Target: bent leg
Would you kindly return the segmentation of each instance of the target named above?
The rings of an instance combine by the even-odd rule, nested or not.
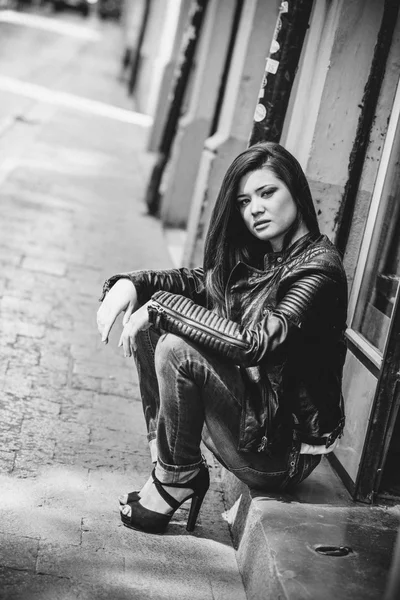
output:
[[[147,436],[150,447],[152,462],[155,462],[157,458],[157,453],[155,441],[157,429],[158,416],[160,403],[158,384],[154,361],[156,347],[161,334],[154,328],[139,332],[136,339],[137,348],[134,353],[134,357],[137,369],[143,410],[147,431]]]
[[[233,472],[241,479],[251,486],[261,478],[263,487],[269,484],[277,485],[283,482],[287,473],[290,448],[286,454],[272,457],[261,454],[239,451],[238,447],[242,409],[248,391],[238,367],[202,350],[184,339],[174,335],[168,334],[161,337],[157,346],[155,356],[155,363],[160,395],[160,408],[157,432],[158,460],[156,474],[163,481],[186,481],[185,474],[191,477],[201,462],[200,444],[204,423],[206,435],[204,441],[224,466]]]
[[[173,475],[195,470],[201,463],[200,443],[204,424],[207,419],[205,398],[212,398],[213,405],[221,405],[220,410],[226,420],[228,414],[232,427],[238,431],[232,437],[238,437],[242,400],[245,389],[239,370],[235,366],[221,361],[207,354],[183,338],[170,334],[161,337],[157,346],[155,356],[155,363],[160,395],[160,406],[157,433],[158,459],[162,468]],[[229,387],[225,384],[229,380]]]
[[[277,490],[302,480],[313,470],[318,462],[299,455],[297,448],[289,447],[279,455],[268,456],[264,453],[244,452],[238,449],[242,409],[249,392],[238,367],[222,360],[177,335],[167,334],[160,338],[155,355],[155,366],[159,388],[160,405],[157,432],[158,464],[156,470],[157,477],[164,482],[187,481],[196,473],[201,460],[200,443],[203,435],[203,441],[221,463],[249,486],[266,490]]]

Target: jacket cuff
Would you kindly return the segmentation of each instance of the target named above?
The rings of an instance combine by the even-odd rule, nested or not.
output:
[[[117,281],[122,278],[130,278],[126,275],[122,274],[118,274],[111,277],[104,282],[101,296],[100,296],[99,300],[101,303],[104,299],[106,295]]]
[[[157,328],[161,328],[161,322],[163,314],[163,309],[161,305],[155,300],[153,296],[147,306],[148,313],[149,317],[149,322]]]
[[[114,275],[107,279],[103,285],[103,288],[101,296],[98,301],[102,302],[106,295],[115,284],[115,283],[121,279],[127,279],[132,282],[135,287],[138,301],[139,305],[143,305],[148,299],[144,298],[142,280],[142,274],[143,273],[140,271],[129,273],[121,273]]]

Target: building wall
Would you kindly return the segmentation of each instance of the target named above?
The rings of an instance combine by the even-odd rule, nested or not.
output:
[[[388,127],[388,123],[399,78],[400,68],[400,23],[398,19],[391,48],[388,59],[384,78],[373,124],[369,138],[369,143],[358,193],[349,238],[344,257],[344,263],[349,283],[349,291],[351,292],[352,284],[357,263],[375,183],[382,154],[383,145]]]
[[[327,234],[334,242],[346,184],[349,178],[349,165],[363,104],[363,98],[370,73],[385,4],[382,0],[317,0],[314,4],[309,31],[304,46],[286,117],[281,143],[297,156],[307,175],[315,203],[322,232]],[[382,147],[400,71],[400,28],[398,25],[386,67],[386,75],[382,86],[361,179],[344,262],[351,289],[382,151]],[[243,146],[243,135],[237,139],[232,133],[241,113],[247,116],[252,99],[247,98],[244,106],[237,100],[241,96],[235,91],[234,113],[224,99],[225,113],[236,117],[224,133],[224,143],[220,144],[224,110],[217,133],[206,142],[196,188],[198,201],[195,218],[191,224],[190,247],[186,247],[187,265],[199,264],[211,209],[231,152],[234,148]],[[352,481],[356,482],[377,385],[377,369],[368,368],[368,361],[360,361],[360,350],[356,353],[349,349],[344,371],[343,389],[347,419],[345,433],[335,456]],[[260,40],[258,46],[263,53],[269,50]]]
[[[315,4],[309,35],[303,53],[298,86],[292,98],[282,141],[299,158],[306,172],[317,209],[321,230],[334,240],[341,201],[348,176],[348,167],[362,105],[362,99],[370,71],[374,50],[383,12],[383,3],[379,0],[354,0],[350,2],[335,0],[331,2],[324,0]]]
[[[183,263],[188,266],[202,265],[205,237],[222,181],[227,169],[235,157],[247,147],[260,87],[265,71],[265,58],[268,54],[271,45],[279,11],[278,3],[267,3],[263,0],[245,0],[238,27],[217,128],[214,134],[205,141],[196,180],[189,218],[187,239],[183,255]]]
[[[141,50],[140,65],[135,90],[135,99],[136,109],[144,114],[153,115],[157,100],[158,87],[157,82],[161,82],[163,62],[165,62],[162,56],[163,47],[162,44],[165,40],[164,31],[170,20],[167,16],[173,14],[171,3],[178,1],[176,0],[152,0],[144,38]]]

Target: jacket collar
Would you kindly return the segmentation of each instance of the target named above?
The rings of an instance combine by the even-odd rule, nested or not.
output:
[[[264,269],[268,270],[276,266],[280,266],[290,260],[296,257],[300,254],[314,242],[323,236],[319,233],[308,233],[295,241],[290,247],[279,252],[271,252],[264,255]]]

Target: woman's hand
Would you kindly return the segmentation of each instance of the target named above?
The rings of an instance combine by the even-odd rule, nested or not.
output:
[[[149,303],[148,302],[132,314],[125,325],[119,341],[118,346],[123,346],[125,357],[130,357],[135,349],[136,351],[136,337],[139,331],[145,330],[149,328],[151,324],[149,321],[149,316],[147,307]]]
[[[109,334],[116,319],[121,312],[125,311],[123,322],[124,326],[128,321],[133,312],[138,308],[137,295],[135,287],[129,279],[119,279],[114,285],[107,294],[102,303],[97,313],[97,326],[102,338],[102,342],[107,343]]]

